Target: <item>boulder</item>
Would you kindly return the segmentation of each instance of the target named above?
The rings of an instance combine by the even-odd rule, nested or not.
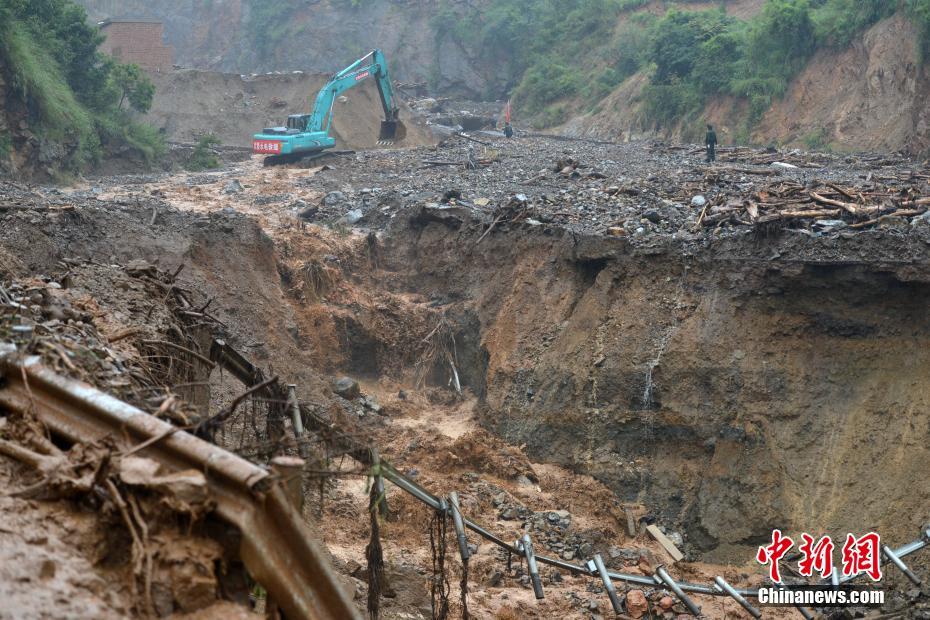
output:
[[[360,387],[357,381],[348,377],[341,377],[334,382],[333,391],[338,395],[349,400],[355,399],[361,394]]]

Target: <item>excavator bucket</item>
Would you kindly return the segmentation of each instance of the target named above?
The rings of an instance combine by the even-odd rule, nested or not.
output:
[[[392,121],[382,121],[378,141],[379,144],[391,144],[403,140],[406,135],[406,128],[402,121],[398,120]]]

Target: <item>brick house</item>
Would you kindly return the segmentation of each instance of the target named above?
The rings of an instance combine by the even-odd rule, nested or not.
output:
[[[171,70],[173,65],[173,49],[163,43],[164,25],[160,20],[138,18],[140,19],[107,19],[99,24],[100,30],[106,37],[100,49],[123,63],[134,63],[147,70],[158,72]]]

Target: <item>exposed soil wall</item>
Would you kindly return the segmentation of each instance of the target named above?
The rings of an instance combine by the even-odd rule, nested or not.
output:
[[[890,534],[917,528],[930,491],[910,485],[930,455],[924,440],[930,427],[927,409],[930,393],[922,385],[930,323],[923,310],[930,295],[925,249],[918,244],[894,249],[898,256],[865,264],[871,249],[867,240],[837,241],[826,253],[791,261],[777,260],[778,253],[805,256],[792,241],[730,243],[695,253],[672,251],[633,252],[624,240],[588,239],[537,228],[495,234],[473,247],[480,231],[414,222],[411,228],[395,227],[391,247],[392,267],[409,274],[409,285],[419,291],[443,291],[479,316],[481,348],[487,353],[484,424],[539,460],[552,461],[595,476],[627,501],[640,501],[661,511],[663,522],[679,523],[696,546],[725,556],[729,545],[758,544],[776,527],[800,530],[815,522],[835,533],[855,531],[866,523]],[[902,270],[904,257],[919,260],[919,268]]]
[[[845,50],[824,50],[818,53],[791,86],[786,96],[769,110],[754,135],[757,140],[784,143],[801,141],[810,136],[819,137],[823,144],[838,148],[879,151],[905,149],[911,152],[922,152],[930,146],[926,100],[930,90],[930,82],[925,67],[919,59],[919,28],[902,15],[896,15],[874,26]]]
[[[919,35],[917,27],[903,15],[898,14],[877,24],[856,39],[846,49],[823,49],[817,52],[800,75],[794,79],[784,97],[775,102],[752,132],[751,138],[754,143],[803,146],[851,151],[904,151],[915,154],[924,152],[930,145],[930,134],[925,101],[930,90],[930,80],[919,58],[918,47]],[[735,142],[748,113],[746,105],[730,97],[719,97],[709,102],[695,126],[657,126],[642,111],[642,92],[649,79],[640,72],[630,78],[602,101],[593,112],[573,118],[559,129],[568,135],[613,140],[654,136],[676,139],[687,138],[700,131],[703,120],[714,124],[722,143],[729,144]]]
[[[195,142],[206,133],[213,133],[226,146],[251,147],[251,136],[265,127],[284,125],[288,114],[309,113],[318,92],[328,81],[328,75],[297,73],[265,75],[252,77],[204,71],[185,70],[171,73],[151,74],[156,86],[156,96],[146,120],[164,131],[169,141],[183,143]],[[332,134],[337,140],[337,148],[359,149],[376,147],[383,113],[376,85],[370,80],[346,92],[335,101]],[[401,118],[407,128],[406,138],[400,146],[429,144],[432,140],[430,131],[401,103]]]
[[[217,0],[210,2],[163,0],[79,0],[94,20],[127,15],[160,19],[165,22],[167,42],[176,49],[176,62],[183,66],[242,73],[299,70],[330,73],[337,71],[370,49],[379,48],[385,51],[395,78],[407,82],[430,82],[444,92],[475,98],[503,86],[500,66],[491,66],[453,41],[439,40],[431,22],[443,4],[435,0],[375,0],[357,4],[338,0],[320,0],[284,7],[277,19],[266,23],[254,19],[251,7],[260,4],[241,0]]]

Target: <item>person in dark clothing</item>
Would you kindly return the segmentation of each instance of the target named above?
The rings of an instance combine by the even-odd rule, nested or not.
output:
[[[707,127],[707,131],[705,141],[707,151],[707,157],[706,161],[709,163],[715,162],[716,156],[715,152],[717,143],[717,137],[712,125],[708,124]]]
[[[507,123],[505,123],[504,131],[504,135],[508,138],[512,138],[514,134],[514,132],[512,126],[508,121]]]

